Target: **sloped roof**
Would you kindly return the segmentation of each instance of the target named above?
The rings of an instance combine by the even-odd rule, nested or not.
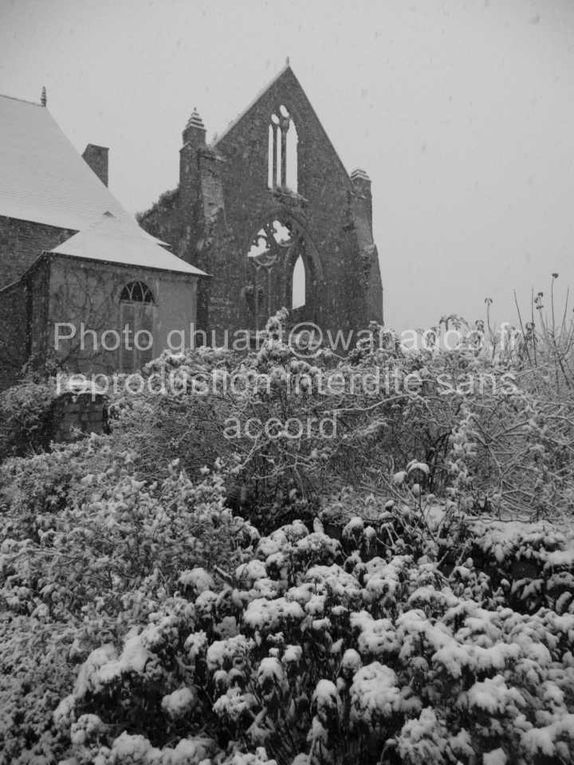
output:
[[[149,238],[96,175],[78,153],[57,124],[46,107],[0,94],[0,215],[78,231],[92,224],[107,211],[131,225],[144,237]]]
[[[158,244],[141,236],[137,226],[133,226],[126,222],[124,218],[118,218],[108,211],[94,223],[51,250],[51,253],[87,259],[135,266],[173,271],[201,276],[204,272],[191,265]]]

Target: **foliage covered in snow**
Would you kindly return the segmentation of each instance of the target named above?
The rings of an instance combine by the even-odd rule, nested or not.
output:
[[[224,464],[214,459],[203,473],[181,469],[191,439],[202,440],[198,423],[221,416],[215,403],[180,397],[154,404],[145,398],[121,403],[116,432],[0,464],[0,763],[209,765],[328,765],[382,761],[402,765],[474,763],[531,765],[574,761],[574,540],[568,528],[548,519],[553,501],[567,509],[570,493],[565,451],[559,453],[544,420],[545,403],[530,390],[480,398],[470,393],[440,399],[435,392],[436,375],[450,364],[459,372],[479,362],[469,349],[450,359],[357,347],[344,362],[325,357],[303,367],[313,376],[317,370],[367,371],[375,365],[422,373],[427,387],[422,395],[396,402],[359,400],[339,445],[259,443]],[[286,397],[283,374],[296,360],[276,337],[245,364],[275,372],[275,388],[247,401],[258,411],[313,411],[313,406],[345,408],[348,398]],[[234,363],[225,352],[205,350],[156,361],[155,366],[226,368]],[[225,505],[231,483],[240,479],[267,487],[243,518]],[[543,521],[503,521],[498,515],[528,495]],[[177,427],[183,440],[162,444],[158,415],[172,438]],[[161,457],[152,469],[148,447],[152,431]],[[519,493],[512,487],[518,467],[529,471]],[[503,470],[501,462],[511,440],[520,447]],[[566,440],[568,425],[561,419],[556,438]],[[501,469],[489,485],[488,472],[495,464]],[[175,424],[165,417],[181,412]]]

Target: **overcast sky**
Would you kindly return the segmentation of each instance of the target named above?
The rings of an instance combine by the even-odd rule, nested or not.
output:
[[[387,323],[401,329],[429,325],[452,311],[474,319],[484,316],[484,297],[491,297],[496,320],[514,320],[513,288],[528,305],[531,288],[547,290],[552,272],[559,272],[560,296],[574,281],[574,0],[197,0],[0,0],[0,93],[37,101],[46,84],[49,110],[80,152],[89,141],[110,147],[110,186],[117,198],[133,213],[147,208],[164,190],[176,187],[181,130],[195,105],[201,113],[210,137],[222,130],[282,67],[287,56],[348,170],[364,167],[373,181],[375,237],[380,251]]]

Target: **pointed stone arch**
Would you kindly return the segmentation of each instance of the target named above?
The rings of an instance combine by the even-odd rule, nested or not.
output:
[[[322,279],[322,269],[317,250],[301,221],[293,214],[284,210],[278,210],[264,217],[245,247],[247,260],[246,283],[244,290],[248,311],[253,319],[254,329],[262,329],[267,319],[282,307],[287,307],[295,317],[302,313],[309,314],[309,321],[313,321],[316,308],[319,284]],[[304,270],[305,298],[302,306],[293,307],[293,277],[297,263],[301,263]]]
[[[307,300],[306,289],[306,273],[305,266],[302,255],[299,255],[294,265],[292,274],[291,305],[292,310],[302,309],[306,304]]]

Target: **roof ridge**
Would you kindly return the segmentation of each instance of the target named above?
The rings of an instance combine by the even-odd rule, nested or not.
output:
[[[109,235],[108,232],[113,230],[115,234],[124,234],[139,239],[143,239],[152,243],[159,243],[159,241],[149,235],[128,213],[127,217],[118,215],[106,210],[99,217],[94,219],[91,223],[78,231],[78,234],[90,235],[94,234],[99,235]]]
[[[45,108],[40,103],[21,98],[0,93],[0,97],[16,101],[23,103],[27,103],[27,104],[36,106],[40,108]]]
[[[249,103],[236,117],[229,122],[222,133],[215,138],[211,145],[214,149],[232,129],[260,99],[287,70],[292,70],[288,58],[286,62],[277,74],[273,76],[271,80],[262,88],[258,92],[256,96]]]

